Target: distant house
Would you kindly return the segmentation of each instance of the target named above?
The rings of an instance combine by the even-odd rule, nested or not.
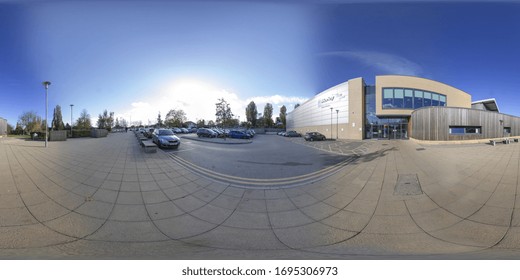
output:
[[[184,123],[184,126],[188,128],[189,129],[193,128],[195,127],[196,129],[197,125],[197,124],[191,121],[188,121]]]

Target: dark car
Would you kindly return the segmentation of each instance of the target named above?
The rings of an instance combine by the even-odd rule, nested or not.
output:
[[[301,134],[300,134],[295,131],[290,131],[286,132],[284,136],[287,137],[301,137]]]
[[[197,131],[197,136],[200,137],[208,137],[212,138],[217,137],[217,133],[210,129],[204,128],[199,128]]]
[[[307,141],[322,141],[326,139],[326,137],[322,134],[318,132],[309,132],[305,134],[304,139]]]
[[[172,148],[177,149],[180,145],[180,139],[176,136],[174,134],[172,130],[168,129],[155,129],[152,135],[152,141],[160,148]]]
[[[243,131],[232,130],[228,132],[228,137],[232,138],[245,139],[250,139],[251,137],[250,135]]]

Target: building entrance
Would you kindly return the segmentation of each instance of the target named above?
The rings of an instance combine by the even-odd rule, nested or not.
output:
[[[406,118],[400,119],[387,119],[381,118],[378,123],[372,123],[366,125],[366,139],[408,139],[408,121]]]

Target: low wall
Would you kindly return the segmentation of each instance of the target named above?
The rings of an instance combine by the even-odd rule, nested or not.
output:
[[[106,137],[107,137],[108,133],[108,130],[104,129],[92,129],[91,132],[91,137],[95,138]]]
[[[58,131],[50,131],[49,134],[49,141],[66,141],[67,137],[67,132],[69,131],[64,130],[60,130]]]

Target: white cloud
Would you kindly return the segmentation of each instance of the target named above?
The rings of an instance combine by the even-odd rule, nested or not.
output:
[[[357,60],[366,65],[389,74],[420,76],[423,71],[420,65],[411,61],[406,58],[396,55],[387,53],[372,51],[340,51],[336,52],[332,52],[324,53],[321,55],[342,57]]]
[[[308,99],[294,96],[286,96],[278,94],[270,96],[258,96],[245,99],[241,98],[238,94],[229,90],[219,88],[207,83],[192,79],[180,79],[153,91],[145,101],[141,100],[131,103],[129,108],[121,110],[125,113],[116,115],[116,117],[125,119],[134,122],[141,121],[144,125],[156,123],[159,111],[163,120],[170,109],[182,109],[186,113],[188,120],[195,122],[200,119],[209,120],[215,120],[215,105],[218,101],[218,99],[223,98],[228,102],[235,117],[239,117],[240,121],[245,121],[245,109],[251,100],[255,102],[259,113],[263,113],[264,107],[266,103],[271,103],[274,109],[273,120],[279,115],[279,108],[283,105],[287,106],[288,111],[292,110],[295,104],[304,102]]]

